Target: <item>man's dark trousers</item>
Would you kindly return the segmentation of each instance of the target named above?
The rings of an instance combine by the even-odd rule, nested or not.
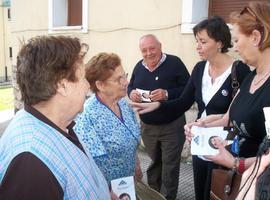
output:
[[[181,155],[182,150],[185,139],[183,127],[186,123],[184,115],[171,122],[166,124],[156,125],[149,125],[141,122],[142,137],[146,150],[152,161],[152,162],[147,171],[148,184],[152,188],[156,190],[166,197],[169,200],[173,200],[176,198],[178,186],[179,178],[180,165]]]

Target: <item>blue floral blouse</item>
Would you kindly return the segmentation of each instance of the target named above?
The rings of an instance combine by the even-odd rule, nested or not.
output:
[[[134,112],[125,99],[121,99],[118,103],[122,115],[121,119],[114,114],[110,108],[109,108],[98,99],[96,95],[92,95],[84,104],[84,111],[77,117],[76,122],[75,131],[80,139],[84,144],[85,147],[89,149],[96,163],[104,175],[109,185],[111,180],[128,176],[133,176],[135,171],[136,154],[136,150],[140,140],[140,130],[138,122]]]

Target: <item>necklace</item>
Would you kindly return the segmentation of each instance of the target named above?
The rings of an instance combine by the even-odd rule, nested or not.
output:
[[[255,76],[253,80],[253,85],[256,86],[262,81],[269,76],[270,72],[269,70],[263,77],[256,81],[255,80]]]

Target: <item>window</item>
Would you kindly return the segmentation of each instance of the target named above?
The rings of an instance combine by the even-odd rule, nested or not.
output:
[[[236,11],[240,11],[245,6],[252,0],[182,0],[182,17],[181,32],[184,33],[192,33],[192,29],[194,25],[198,23],[200,21],[207,18],[207,17],[216,15],[220,16],[225,19],[225,20],[228,24],[229,20],[229,16],[231,12]],[[256,0],[259,1],[264,1],[269,2],[269,0]]]
[[[8,20],[11,20],[11,17],[10,8],[7,9],[7,14]]]
[[[50,32],[62,30],[75,30],[73,29],[82,30],[83,32],[87,32],[88,14],[88,0],[49,0],[49,30]]]
[[[76,26],[80,25],[81,27],[82,23],[82,0],[68,0],[68,26]]]
[[[9,58],[12,58],[12,47],[9,47]]]
[[[200,21],[208,17],[208,0],[183,0],[182,7],[182,15],[181,32],[184,33],[192,33],[192,29],[194,25],[198,23]]]
[[[226,22],[229,23],[229,19],[230,13],[235,11],[237,12],[239,12],[245,7],[243,6],[247,6],[250,1],[244,0],[222,0],[224,1],[216,0],[209,0],[209,16],[213,16],[216,15],[220,16],[225,19]],[[267,2],[270,0],[258,0]]]
[[[245,7],[243,6],[247,6],[249,1],[245,0],[222,0],[224,1],[216,0],[209,0],[209,16],[212,16],[217,15],[223,17],[228,24],[229,20],[229,17],[231,12],[235,11],[239,12]],[[268,0],[258,0],[261,1],[270,1]]]

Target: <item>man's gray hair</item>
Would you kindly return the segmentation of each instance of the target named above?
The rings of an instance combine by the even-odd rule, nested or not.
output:
[[[145,34],[147,35],[143,35],[139,40],[140,41],[145,38],[149,38],[149,37],[154,39],[155,40],[159,43],[160,43],[159,39],[153,34]]]

